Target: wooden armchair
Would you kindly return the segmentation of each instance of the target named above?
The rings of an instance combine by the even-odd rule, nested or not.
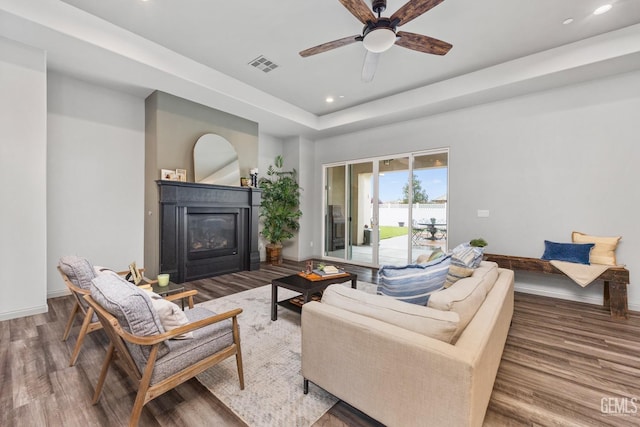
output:
[[[114,275],[101,275],[92,281],[91,295],[85,295],[84,299],[97,316],[110,340],[110,344],[98,380],[93,399],[93,405],[99,401],[109,367],[112,362],[118,362],[124,371],[131,377],[138,389],[129,422],[130,426],[137,426],[144,404],[177,386],[223,360],[235,354],[240,386],[244,390],[244,382],[239,331],[237,317],[243,310],[238,308],[221,314],[217,314],[200,307],[184,311],[189,323],[169,331],[165,331],[147,293]],[[193,338],[178,340],[174,337],[193,331]]]
[[[87,334],[103,328],[93,310],[86,302],[83,297],[90,294],[90,290],[91,280],[97,276],[94,266],[85,258],[74,256],[65,256],[60,259],[57,268],[65,284],[71,293],[74,299],[74,305],[67,322],[63,336],[62,341],[67,341],[74,322],[77,316],[81,317],[82,324],[69,362],[69,366],[75,365],[81,349],[84,340]],[[198,291],[192,290],[164,297],[171,301],[179,299],[187,298],[189,307],[193,309],[193,297]],[[115,273],[122,276],[129,274],[129,270]]]

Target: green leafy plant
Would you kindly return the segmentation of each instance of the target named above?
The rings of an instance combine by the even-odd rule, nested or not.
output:
[[[292,238],[299,227],[299,219],[302,215],[299,205],[302,188],[298,186],[296,170],[286,171],[282,170],[283,162],[283,157],[279,155],[275,158],[274,165],[270,165],[265,176],[259,180],[259,187],[262,191],[262,199],[260,207],[260,214],[263,224],[262,236],[270,243],[276,245]]]
[[[488,243],[482,238],[477,238],[472,240],[468,243],[473,247],[478,247],[482,248],[488,245]]]

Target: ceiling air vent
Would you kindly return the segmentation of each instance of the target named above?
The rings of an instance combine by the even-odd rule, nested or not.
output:
[[[270,72],[278,67],[278,65],[261,55],[248,63],[250,65],[266,73]]]

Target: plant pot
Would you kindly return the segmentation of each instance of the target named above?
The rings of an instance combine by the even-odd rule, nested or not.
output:
[[[282,253],[282,244],[270,244],[272,243],[266,245],[265,250],[266,248],[266,262],[272,265],[279,265],[283,264]]]

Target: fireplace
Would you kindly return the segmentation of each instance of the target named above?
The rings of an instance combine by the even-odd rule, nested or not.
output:
[[[171,280],[178,283],[239,271],[259,269],[259,254],[257,245],[258,227],[258,209],[260,202],[260,190],[248,188],[166,181],[158,181],[160,193],[160,272],[171,274]]]
[[[187,238],[186,247],[188,260],[204,259],[220,256],[237,254],[238,250],[238,213],[223,213],[212,211],[206,208],[204,212],[196,212],[200,209],[189,209],[187,216],[187,230],[186,234]]]

